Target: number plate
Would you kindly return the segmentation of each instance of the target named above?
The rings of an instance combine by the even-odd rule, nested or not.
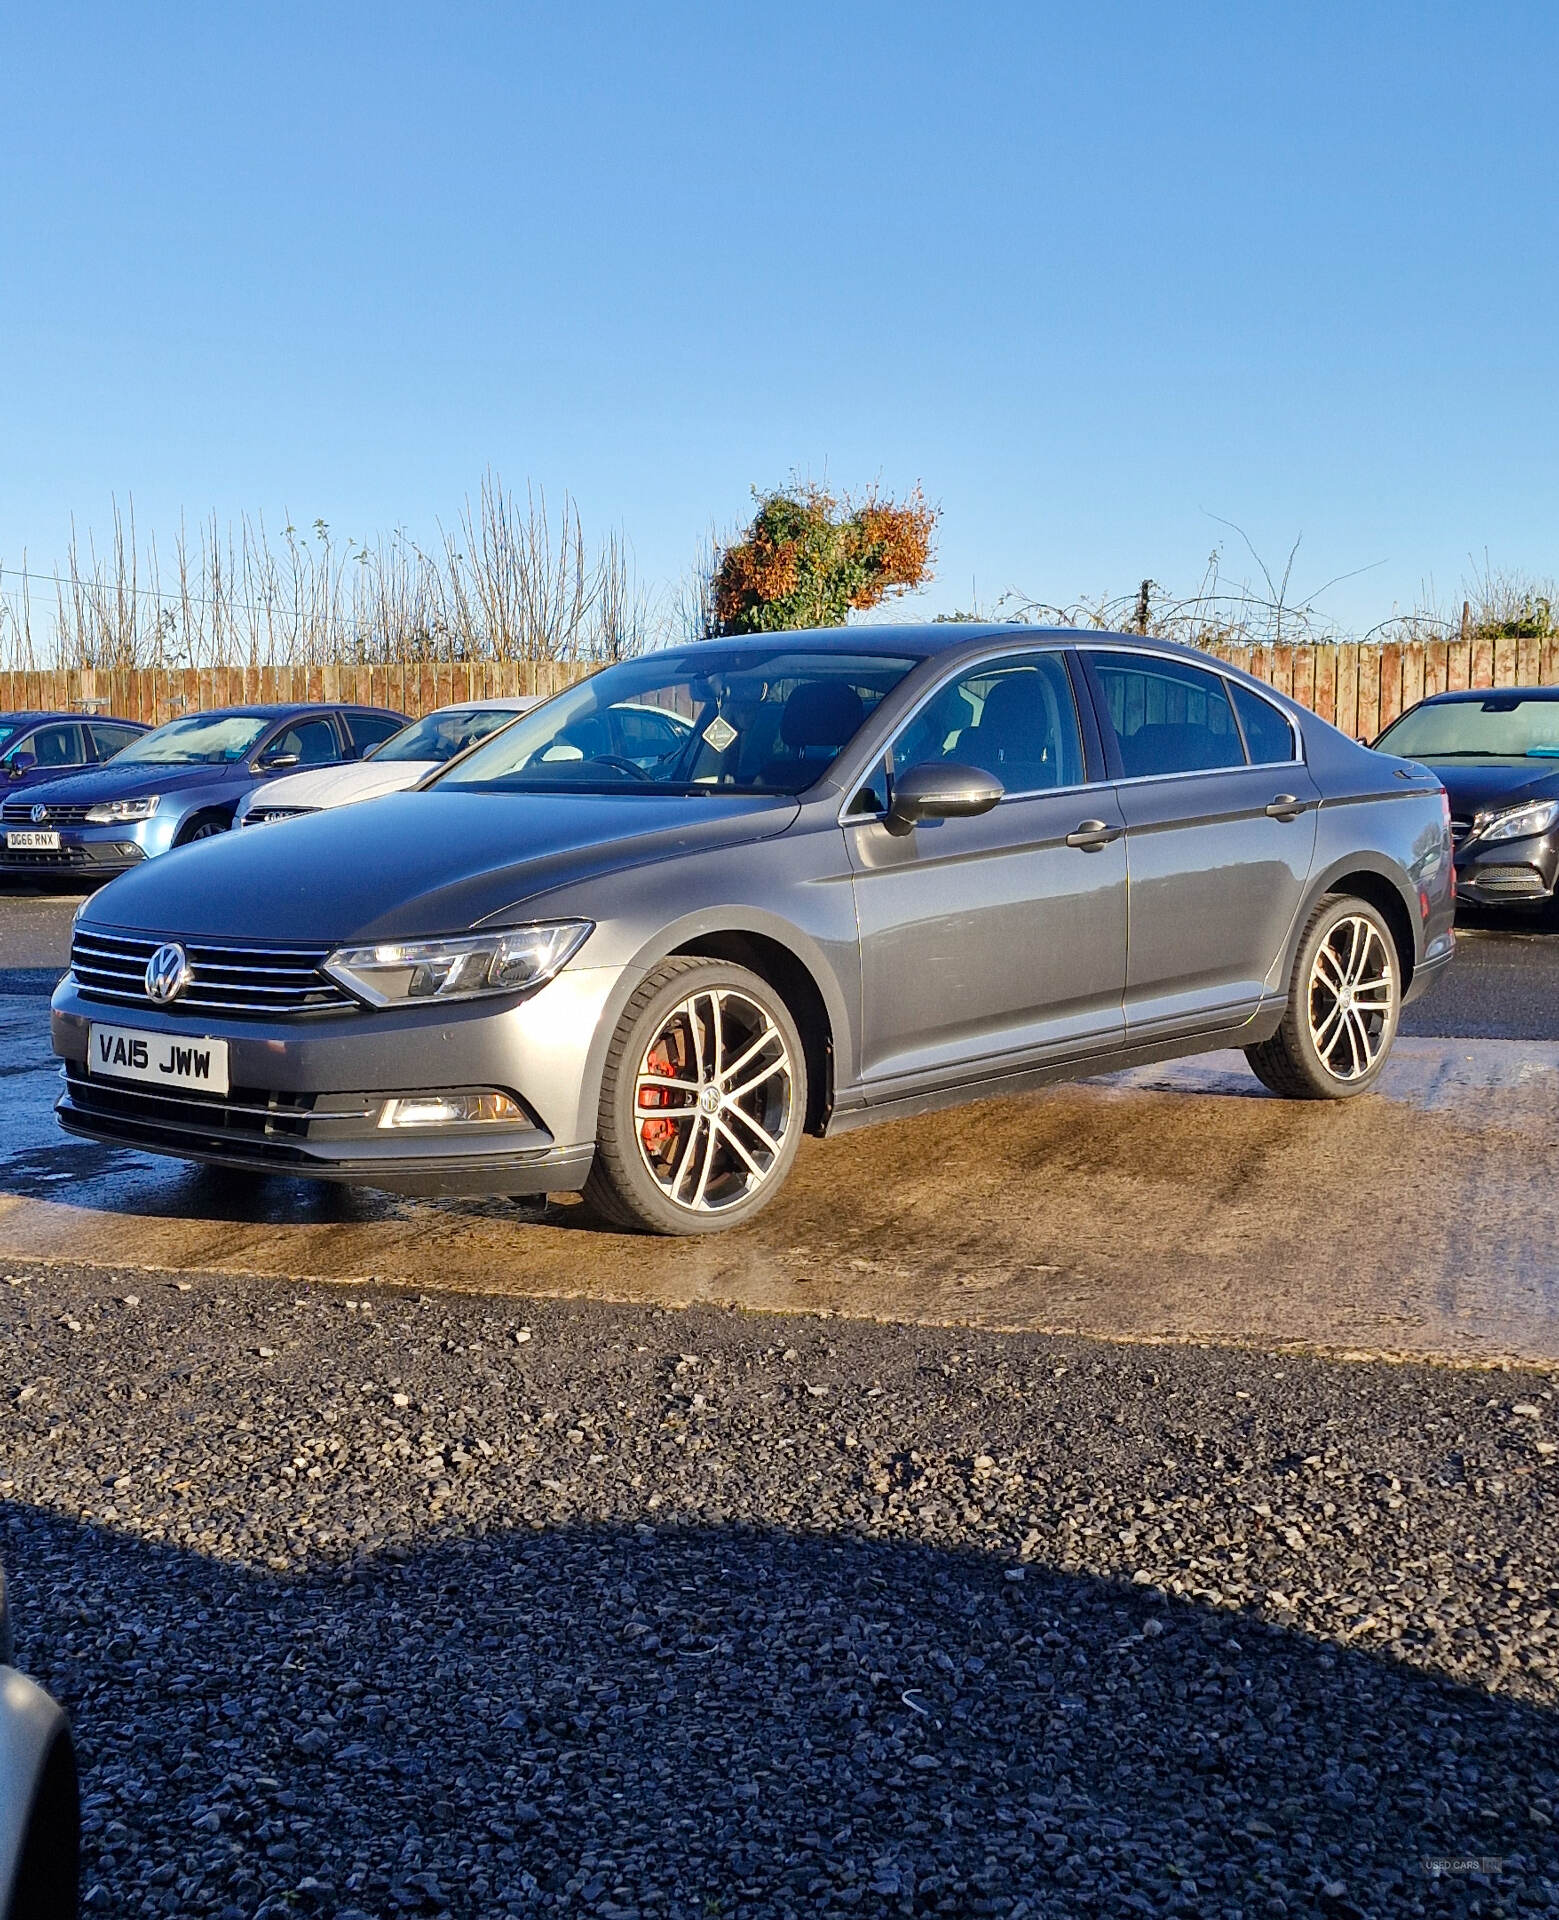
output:
[[[193,1038],[92,1024],[89,1035],[89,1072],[95,1076],[225,1095],[229,1092],[228,1043],[219,1039]]]
[[[10,831],[5,837],[7,849],[19,851],[61,851],[61,839],[58,831]]]

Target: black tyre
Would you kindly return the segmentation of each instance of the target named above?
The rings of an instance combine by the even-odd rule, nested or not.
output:
[[[788,1006],[769,983],[741,966],[700,958],[675,958],[654,969],[635,991],[613,1036],[603,1076],[594,1162],[583,1195],[605,1224],[664,1234],[703,1234],[743,1224],[767,1204],[785,1181],[799,1146],[807,1109],[807,1075],[803,1040]]]
[[[1372,904],[1352,896],[1327,895],[1317,904],[1298,945],[1283,1024],[1270,1040],[1244,1050],[1256,1077],[1273,1091],[1287,1098],[1342,1099],[1367,1091],[1380,1076],[1396,1034],[1401,1005],[1403,971],[1394,938],[1385,918]]]
[[[181,846],[192,844],[228,831],[232,824],[231,818],[217,813],[196,817],[194,822],[181,832],[175,844]]]

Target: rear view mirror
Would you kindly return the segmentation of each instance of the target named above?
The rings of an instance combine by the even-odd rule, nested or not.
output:
[[[1002,798],[1005,790],[999,780],[980,769],[955,763],[925,763],[911,768],[894,780],[891,804],[884,821],[889,833],[907,835],[920,821],[979,815],[991,810]]]

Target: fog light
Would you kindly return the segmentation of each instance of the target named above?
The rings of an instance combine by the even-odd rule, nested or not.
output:
[[[523,1123],[526,1117],[520,1106],[509,1096],[499,1091],[435,1093],[391,1098],[384,1102],[378,1122],[380,1128],[406,1128],[481,1123]]]

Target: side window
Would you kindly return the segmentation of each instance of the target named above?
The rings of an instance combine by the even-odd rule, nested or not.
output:
[[[406,723],[400,717],[349,710],[343,717],[355,753],[360,756],[402,730]]]
[[[85,756],[79,727],[73,723],[48,725],[37,728],[23,744],[23,750],[33,754],[39,767],[68,767],[82,764]]]
[[[1100,651],[1089,653],[1090,664],[1103,688],[1126,779],[1233,768],[1247,763],[1224,681],[1220,675],[1152,656]]]
[[[994,775],[1009,793],[1020,794],[1081,784],[1085,777],[1079,724],[1065,660],[1059,651],[1013,655],[980,664],[939,689],[896,738],[891,751],[893,771],[900,773],[917,764],[940,761],[969,765]]]
[[[333,763],[341,757],[334,729],[328,719],[322,716],[299,721],[274,740],[266,752],[266,759],[294,755],[299,767]]]
[[[1287,717],[1269,701],[1237,683],[1230,683],[1234,703],[1245,737],[1251,762],[1257,765],[1293,761],[1296,757],[1294,731]]]
[[[127,746],[139,736],[136,729],[102,723],[91,723],[88,729],[98,762],[106,760]]]

